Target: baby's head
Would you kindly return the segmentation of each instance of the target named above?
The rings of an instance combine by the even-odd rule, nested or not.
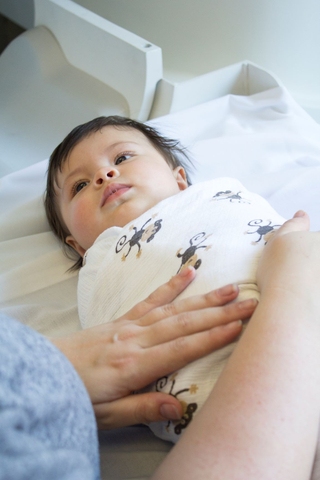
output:
[[[183,160],[189,162],[188,156],[178,142],[161,136],[155,129],[130,119],[117,116],[97,118],[72,130],[51,155],[49,163],[45,201],[45,207],[48,220],[53,231],[63,243],[66,253],[76,252],[74,269],[80,268],[85,251],[92,246],[97,237],[105,230],[113,226],[124,226],[161,201],[187,188],[190,183]]]

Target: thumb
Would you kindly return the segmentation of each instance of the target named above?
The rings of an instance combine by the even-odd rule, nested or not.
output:
[[[305,212],[301,210],[297,212],[296,212],[293,218],[287,221],[276,231],[275,236],[281,236],[291,232],[308,231],[310,227],[310,220],[309,215]]]
[[[94,409],[99,429],[109,429],[133,425],[141,423],[147,424],[153,422],[159,421],[178,420],[182,417],[183,413],[181,404],[176,398],[168,394],[156,392],[151,392],[142,394],[130,395],[110,403],[94,405]]]

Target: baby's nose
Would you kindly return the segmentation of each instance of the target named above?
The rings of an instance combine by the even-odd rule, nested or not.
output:
[[[98,170],[95,176],[94,180],[97,185],[101,185],[103,183],[107,180],[112,178],[116,178],[120,175],[118,171],[115,167],[111,166],[109,167],[104,167]]]

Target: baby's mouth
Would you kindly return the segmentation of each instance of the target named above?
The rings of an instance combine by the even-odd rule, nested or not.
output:
[[[123,194],[131,188],[131,186],[129,185],[112,183],[108,185],[104,191],[101,204],[101,207],[105,205],[106,203],[110,203],[111,202]]]

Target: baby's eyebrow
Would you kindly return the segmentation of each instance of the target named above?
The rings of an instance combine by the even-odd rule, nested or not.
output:
[[[70,179],[71,178],[76,175],[80,173],[83,170],[79,167],[77,167],[77,168],[68,174],[63,183],[64,186]]]
[[[140,145],[136,142],[132,141],[128,140],[129,141],[122,141],[116,142],[108,146],[106,150],[107,151],[111,150],[116,147],[120,145],[125,145],[129,144]]]

